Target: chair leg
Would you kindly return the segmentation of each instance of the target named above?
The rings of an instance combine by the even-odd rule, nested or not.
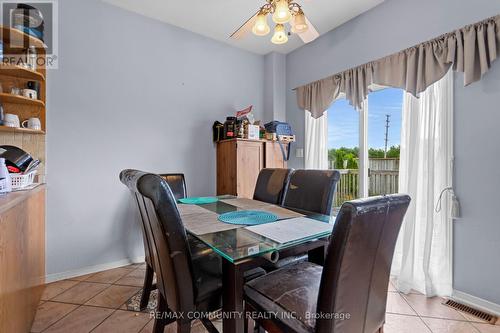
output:
[[[151,292],[153,288],[152,285],[154,272],[152,268],[148,265],[146,265],[146,271],[144,279],[142,296],[141,297],[140,306],[140,310],[142,311],[146,309],[148,304]]]
[[[250,320],[249,318],[245,318],[244,323],[244,333],[249,333],[249,328]]]
[[[155,320],[153,328],[153,333],[163,333],[167,321],[165,317],[166,313],[169,311],[168,308],[167,303],[163,296],[162,296],[160,292],[158,292],[158,298],[157,313],[160,317],[155,318]]]

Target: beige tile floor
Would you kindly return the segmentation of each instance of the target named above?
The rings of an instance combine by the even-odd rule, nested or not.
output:
[[[143,263],[74,278],[49,284],[46,287],[31,330],[34,333],[42,332],[83,333],[93,332],[118,333],[145,333],[152,332],[153,322],[148,313],[139,313],[125,310],[125,304],[130,297],[137,293],[142,285],[142,280],[145,272]],[[490,325],[442,305],[442,299],[438,298],[429,299],[417,293],[406,295],[401,294],[396,291],[392,283],[389,284],[385,333],[500,333],[500,322],[495,325]],[[192,332],[198,333],[204,332],[202,324],[195,322]],[[165,332],[175,332],[175,324],[168,326]],[[216,327],[221,331],[221,322],[215,322]]]

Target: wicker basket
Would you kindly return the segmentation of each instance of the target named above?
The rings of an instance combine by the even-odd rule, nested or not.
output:
[[[33,171],[27,174],[10,174],[12,181],[11,180],[12,185],[12,189],[20,189],[26,187],[30,185],[34,182],[34,178],[37,172],[36,170]]]

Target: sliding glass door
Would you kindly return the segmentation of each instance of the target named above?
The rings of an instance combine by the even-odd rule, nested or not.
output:
[[[348,103],[346,99],[339,99],[333,103],[328,112],[328,164],[330,169],[338,170],[341,174],[341,178],[338,184],[334,200],[334,207],[339,208],[343,202],[354,199],[359,198],[359,113]]]
[[[355,110],[344,98],[336,100],[328,110],[328,146],[329,168],[338,170],[342,175],[337,188],[334,205],[337,210],[346,201],[358,198],[398,192],[399,153],[403,91],[399,89],[388,88],[378,90],[371,93],[360,111]]]
[[[403,89],[388,88],[378,90],[369,94],[368,99],[368,160],[369,177],[368,190],[368,195],[372,196],[397,193],[398,191],[401,128],[401,124],[403,93]]]

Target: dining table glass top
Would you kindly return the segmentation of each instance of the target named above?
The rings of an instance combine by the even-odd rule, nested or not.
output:
[[[278,206],[250,199],[242,199],[227,195],[218,197],[219,201],[213,203],[198,205],[190,205],[178,204],[180,214],[186,229],[190,234],[202,241],[222,257],[233,263],[251,257],[262,256],[269,253],[330,236],[332,230],[325,230],[324,225],[316,232],[306,231],[303,237],[299,233],[299,237],[287,242],[279,242],[250,230],[244,225],[234,225],[226,224],[217,220],[218,215],[241,210],[259,210],[272,213],[278,216],[278,221],[272,223],[289,220],[301,217],[307,217],[309,223],[314,222],[333,225],[335,221],[335,216],[331,216],[305,212],[297,212]]]

